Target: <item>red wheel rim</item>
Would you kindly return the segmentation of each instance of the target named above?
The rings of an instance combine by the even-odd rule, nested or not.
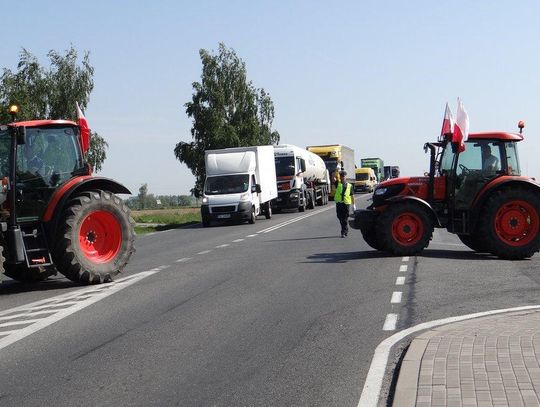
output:
[[[109,212],[103,211],[95,211],[87,215],[82,222],[79,233],[79,241],[82,252],[86,258],[96,263],[104,263],[108,262],[116,256],[121,248],[122,240],[122,234],[120,224],[114,215]]]
[[[495,216],[495,230],[498,237],[506,244],[517,247],[525,245],[531,242],[539,232],[539,218],[537,210],[528,202],[516,200],[507,203],[500,207]]]
[[[410,246],[419,242],[424,232],[424,226],[421,218],[414,213],[406,212],[395,218],[392,224],[392,233],[393,239],[403,246]]]

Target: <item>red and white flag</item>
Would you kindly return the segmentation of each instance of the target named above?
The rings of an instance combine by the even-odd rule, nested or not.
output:
[[[90,130],[86,119],[84,115],[79,106],[78,102],[76,102],[78,122],[80,130],[81,140],[81,145],[83,152],[87,152],[89,148],[90,136]]]
[[[459,152],[465,151],[465,146],[464,142],[468,139],[469,129],[469,118],[467,113],[463,106],[462,102],[458,97],[458,104],[456,118],[456,122],[454,128],[454,132],[452,140],[454,142],[459,143]]]
[[[442,140],[446,135],[450,135],[453,133],[454,129],[455,120],[453,115],[449,107],[448,103],[446,103],[445,113],[444,115],[441,132],[439,139],[440,140]]]

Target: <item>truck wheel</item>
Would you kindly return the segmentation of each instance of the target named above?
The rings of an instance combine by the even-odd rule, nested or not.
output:
[[[64,211],[63,217],[60,222],[59,231],[54,256],[58,271],[73,281],[88,284],[97,284],[109,281],[126,266],[134,250],[134,222],[126,205],[114,194],[104,191],[87,191],[82,193],[69,202]]]
[[[483,246],[481,241],[476,234],[467,235],[459,234],[457,235],[461,242],[472,250],[480,253],[487,252],[486,248]]]
[[[255,208],[253,205],[252,208],[249,220],[248,221],[249,224],[254,224],[256,221],[256,215]]]
[[[480,221],[479,234],[482,238],[481,244],[485,246],[489,252],[503,259],[522,259],[530,257],[540,250],[540,194],[523,188],[513,188],[496,192],[488,201],[482,211],[483,215]]]
[[[428,212],[417,204],[410,202],[391,205],[380,215],[376,230],[377,239],[382,249],[396,255],[412,255],[420,253],[428,244],[433,232],[433,222]]]
[[[272,209],[270,201],[266,203],[265,202],[265,207],[264,212],[266,220],[267,219],[271,219],[272,215]]]
[[[314,209],[315,207],[315,198],[313,194],[312,193],[308,193],[308,204],[307,208],[310,209]]]
[[[304,212],[306,209],[306,198],[305,194],[302,198],[302,202],[298,209],[299,212]]]

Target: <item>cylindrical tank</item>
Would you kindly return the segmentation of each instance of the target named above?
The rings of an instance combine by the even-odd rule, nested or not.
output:
[[[324,162],[321,157],[305,149],[292,145],[285,144],[274,146],[274,148],[278,150],[281,155],[289,155],[302,158],[305,161],[306,169],[302,175],[305,182],[316,182],[329,184],[329,176]]]

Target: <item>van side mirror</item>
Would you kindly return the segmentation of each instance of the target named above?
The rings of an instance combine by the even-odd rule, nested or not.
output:
[[[261,188],[260,184],[256,184],[252,186],[252,193],[261,193]]]

